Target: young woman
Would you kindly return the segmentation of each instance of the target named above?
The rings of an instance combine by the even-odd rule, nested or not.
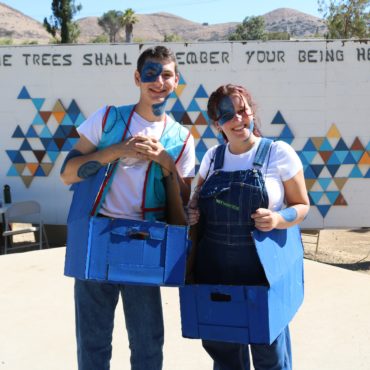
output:
[[[213,147],[207,151],[200,166],[198,183],[189,204],[188,211],[189,224],[199,223],[200,240],[196,250],[194,275],[196,283],[205,284],[227,284],[250,285],[267,284],[266,278],[250,233],[255,228],[264,231],[287,228],[301,222],[305,217],[309,209],[309,204],[301,162],[293,148],[284,142],[280,141],[273,142],[262,138],[255,122],[255,105],[249,92],[243,87],[229,84],[220,87],[211,94],[208,104],[208,115],[225,139],[226,144]],[[291,356],[289,330],[287,326],[271,345],[254,344],[250,346],[255,370],[291,370]],[[245,370],[250,368],[248,345],[242,344],[203,340],[203,346],[214,361],[214,370]]]

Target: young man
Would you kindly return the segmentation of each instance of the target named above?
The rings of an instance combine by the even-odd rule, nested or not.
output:
[[[194,139],[186,129],[166,115],[165,108],[167,99],[176,88],[179,80],[175,55],[164,46],[157,46],[146,50],[139,57],[135,74],[135,83],[140,89],[140,100],[136,105],[117,107],[104,107],[88,118],[78,129],[80,138],[75,147],[68,155],[61,171],[62,180],[67,184],[76,183],[96,174],[105,164],[119,162],[101,205],[99,215],[104,217],[134,219],[161,220],[170,223],[185,224],[183,204],[187,204],[195,165]],[[111,344],[115,309],[120,293],[122,297],[126,325],[131,352],[131,369],[140,370],[162,370],[164,334],[160,288],[151,286],[99,283],[75,279],[76,336],[77,340],[79,370],[108,370],[110,361],[112,348]]]

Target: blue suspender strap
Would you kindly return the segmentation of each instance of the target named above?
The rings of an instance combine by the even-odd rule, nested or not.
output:
[[[261,138],[261,140],[259,146],[258,146],[253,165],[256,166],[262,167],[269,152],[270,147],[273,141],[270,139],[265,138]]]
[[[217,170],[222,168],[223,167],[225,151],[226,149],[226,144],[220,144],[216,149],[215,155],[214,170]]]

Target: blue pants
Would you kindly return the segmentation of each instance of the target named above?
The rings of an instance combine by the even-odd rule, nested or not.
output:
[[[250,347],[252,356],[253,364],[255,370],[292,370],[292,362],[290,338],[289,328],[287,326],[285,329],[276,339],[271,345],[251,344]],[[203,346],[214,361],[214,370],[250,370],[250,362],[248,345],[244,344],[210,341],[206,341],[202,341]]]
[[[114,323],[114,312],[121,293],[126,325],[131,353],[130,361],[132,370],[162,370],[164,333],[160,288],[138,285],[123,285],[91,282],[75,279],[75,305],[78,370],[109,370],[112,351],[112,335]]]

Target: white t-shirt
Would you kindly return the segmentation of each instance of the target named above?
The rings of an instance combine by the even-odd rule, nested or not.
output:
[[[264,178],[269,199],[269,209],[275,211],[282,209],[284,199],[284,193],[283,182],[293,178],[303,167],[299,157],[292,147],[288,144],[282,141],[277,141],[272,143],[268,165],[266,169],[267,159],[261,169]],[[240,154],[231,154],[228,143],[225,152],[224,162],[222,170],[227,171],[233,171],[249,169],[254,167],[253,164],[257,149],[261,139],[257,138],[256,144],[247,152]],[[214,156],[217,145],[208,150],[205,154],[200,165],[199,174],[205,180],[209,169],[208,177],[214,172],[213,167],[214,164],[210,165],[211,160]]]
[[[140,220],[142,217],[141,208],[145,175],[149,162],[132,158],[125,158],[120,160],[118,166],[114,179],[100,211],[102,214],[116,218],[123,218]],[[102,135],[102,122],[106,107],[104,107],[93,114],[77,128],[78,133],[88,139],[93,145],[98,146]],[[132,116],[129,128],[131,135],[141,134],[154,137],[159,139],[163,131],[163,122],[148,122],[135,112]],[[194,177],[195,163],[194,138],[190,134],[183,152],[179,160],[176,164],[178,172],[181,177]]]

